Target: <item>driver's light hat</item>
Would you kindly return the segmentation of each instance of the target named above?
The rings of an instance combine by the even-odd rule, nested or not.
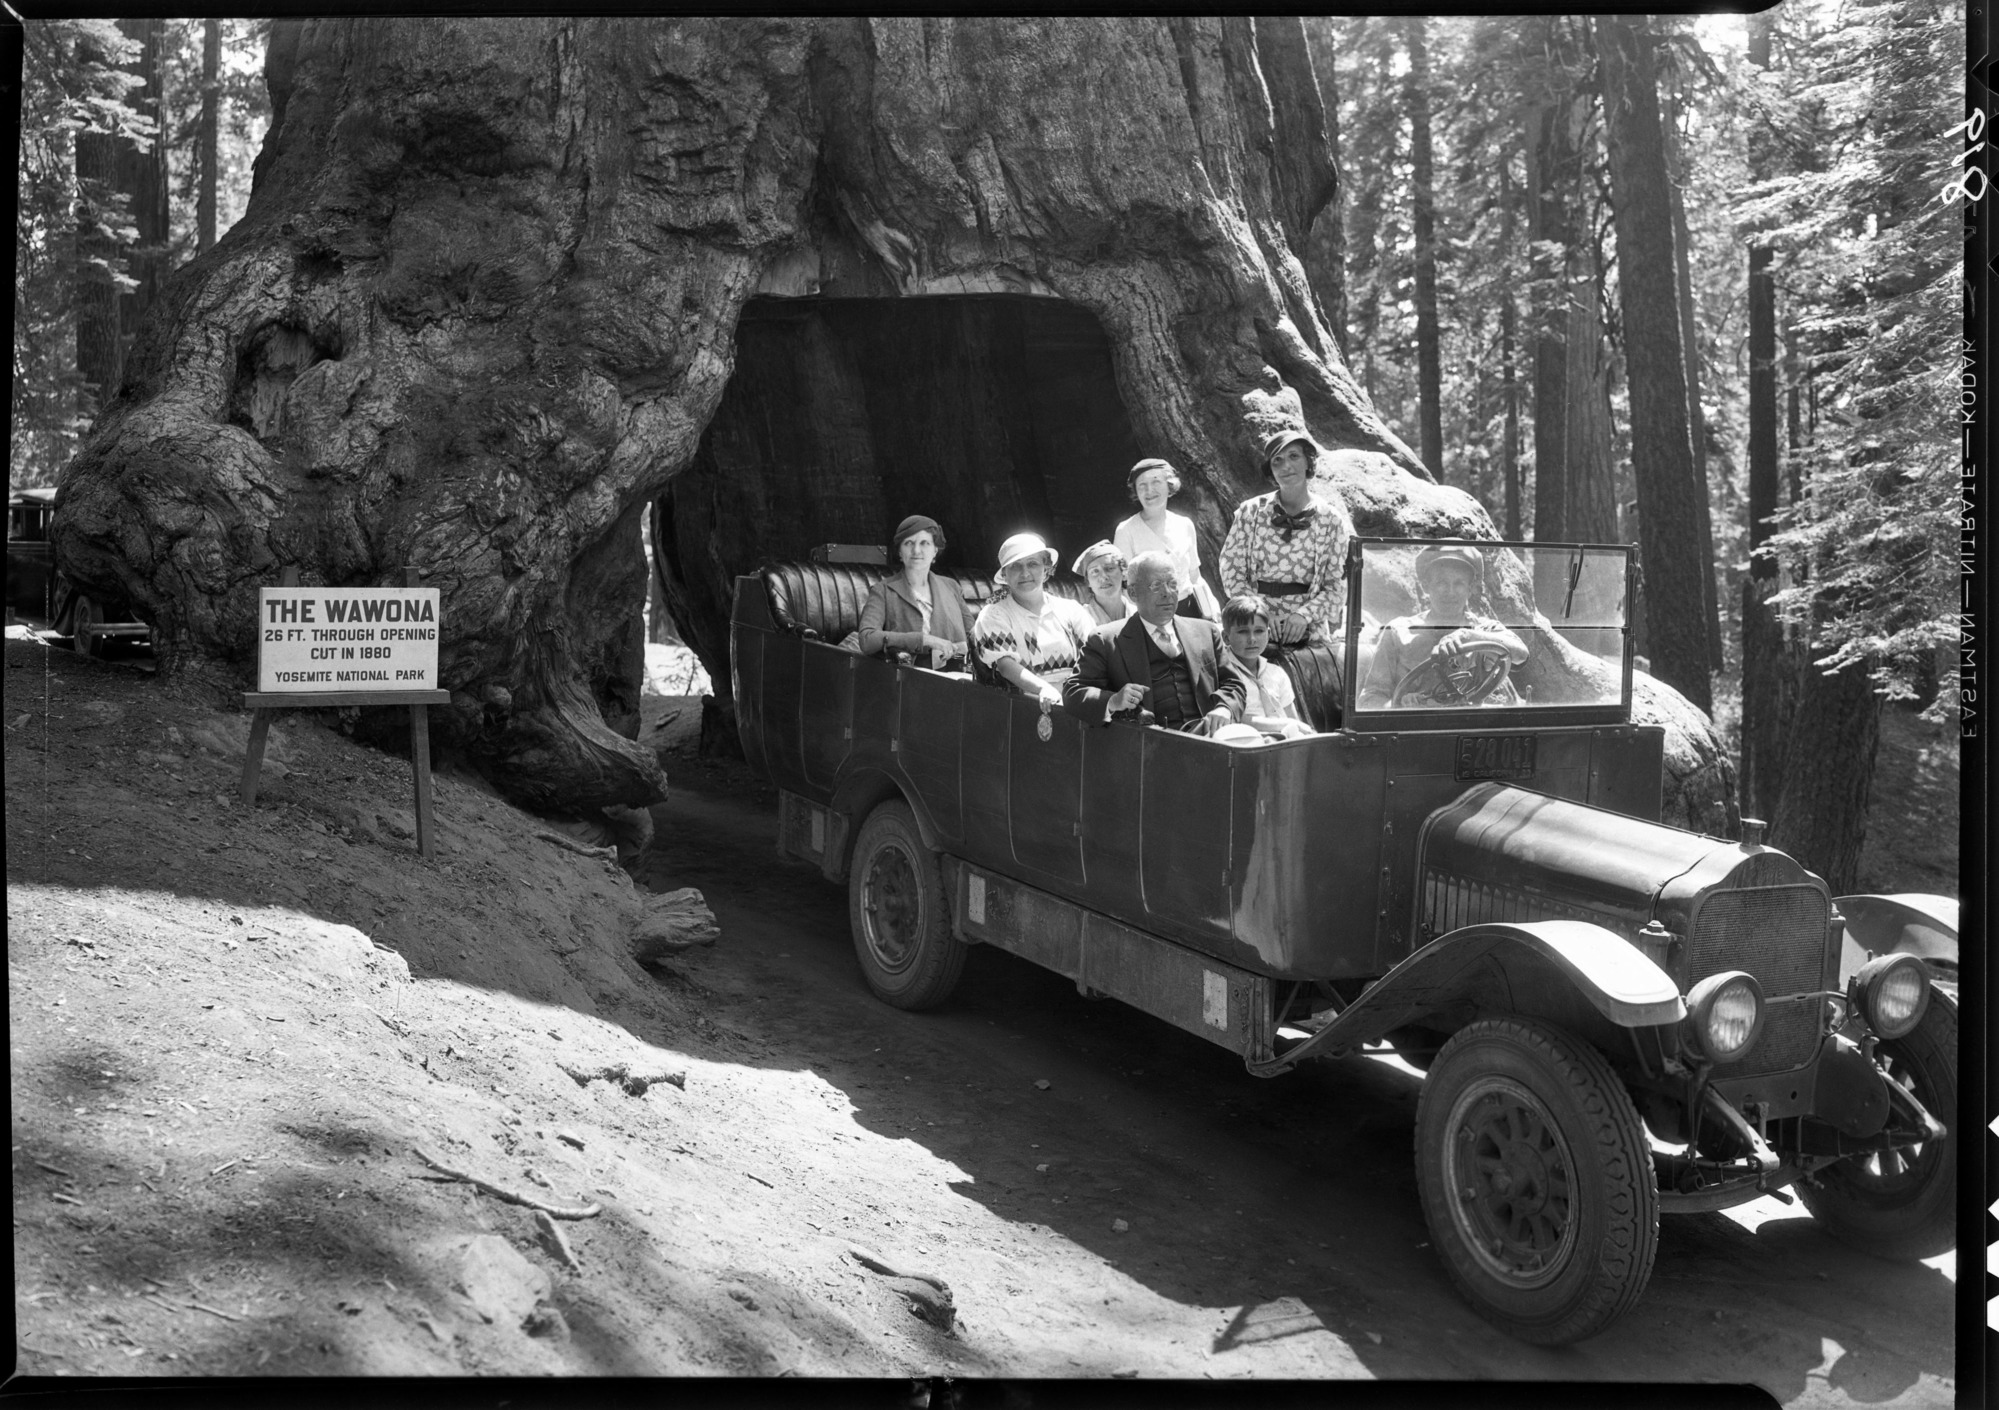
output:
[[[1481,579],[1482,556],[1479,550],[1470,546],[1453,544],[1427,547],[1418,553],[1415,568],[1418,581],[1427,584],[1434,569],[1445,562],[1462,564],[1470,573],[1475,583]]]

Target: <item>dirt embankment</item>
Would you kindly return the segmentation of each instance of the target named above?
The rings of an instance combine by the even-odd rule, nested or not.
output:
[[[978,1359],[919,1313],[920,1291],[856,1262],[849,1249],[882,1231],[852,1227],[830,1169],[872,1185],[875,1206],[938,1192],[937,1174],[845,1121],[843,1096],[808,1073],[757,1070],[760,1042],[699,1012],[696,951],[677,970],[650,974],[630,957],[648,900],[622,868],[455,773],[437,777],[438,860],[416,856],[408,765],[342,737],[332,712],[293,715],[279,725],[254,812],[236,802],[244,719],[134,672],[12,636],[6,643],[5,736],[14,1244],[21,1373],[875,1373],[946,1370]],[[440,1174],[425,1158],[563,1213],[596,1207],[591,1218],[554,1218]],[[827,1192],[777,1209],[772,1191],[823,1165]],[[699,716],[688,708],[655,738],[675,738]]]

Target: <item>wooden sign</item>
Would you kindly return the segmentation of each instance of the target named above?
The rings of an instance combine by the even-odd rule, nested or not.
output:
[[[418,850],[426,860],[435,856],[427,706],[447,703],[450,693],[437,684],[440,590],[414,586],[417,574],[405,569],[405,588],[307,588],[298,586],[298,569],[285,567],[279,587],[260,587],[258,672],[260,689],[242,696],[253,717],[239,793],[245,810],[254,808],[261,765],[273,719],[279,709],[393,705],[409,707]]]
[[[427,690],[437,689],[440,590],[433,588],[313,588],[284,586],[259,589],[258,690],[265,693],[306,694]]]

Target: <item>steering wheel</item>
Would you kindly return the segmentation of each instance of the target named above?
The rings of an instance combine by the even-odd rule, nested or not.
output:
[[[1480,704],[1507,685],[1512,664],[1505,646],[1489,642],[1475,642],[1458,652],[1432,655],[1406,674],[1396,686],[1391,697],[1395,708],[1448,708]]]

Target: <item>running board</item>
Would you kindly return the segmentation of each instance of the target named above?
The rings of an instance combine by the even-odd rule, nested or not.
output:
[[[950,877],[954,934],[967,943],[993,945],[1073,980],[1084,995],[1111,997],[1243,1056],[1251,1066],[1272,1061],[1272,996],[1277,982],[1107,917],[1033,887],[948,856],[944,859]]]

